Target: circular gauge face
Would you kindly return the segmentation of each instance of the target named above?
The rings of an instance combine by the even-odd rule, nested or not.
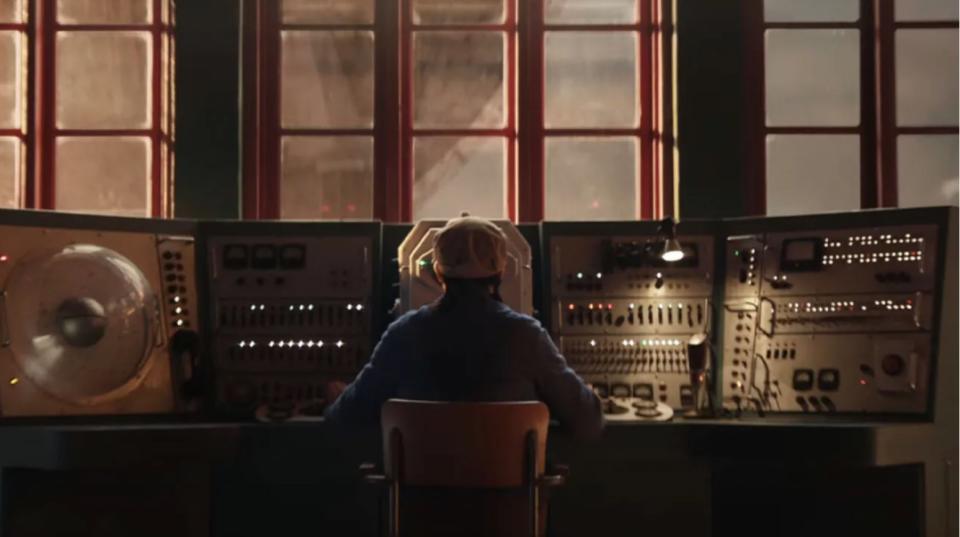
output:
[[[135,264],[115,251],[95,245],[76,244],[27,256],[16,264],[7,281],[7,308],[10,319],[10,340],[14,358],[25,375],[41,390],[61,400],[78,405],[98,404],[127,394],[138,385],[147,371],[148,362],[159,327],[159,302],[147,279]]]

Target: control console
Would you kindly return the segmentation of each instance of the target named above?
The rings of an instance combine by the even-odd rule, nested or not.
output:
[[[937,291],[943,276],[939,269],[941,228],[933,223],[894,223],[877,216],[869,226],[825,216],[755,221],[756,233],[732,234],[726,239],[726,266],[722,388],[724,406],[729,409],[792,413],[863,413],[898,415],[923,414],[929,409],[936,327],[938,322]],[[870,219],[870,212],[854,215],[860,220]]]
[[[212,333],[211,348],[215,372],[215,397],[218,408],[229,413],[248,413],[263,404],[297,403],[323,399],[329,381],[350,382],[369,358],[374,338],[379,334],[377,311],[380,223],[213,223],[203,226],[209,278],[209,326]]]
[[[714,240],[707,230],[683,226],[678,237],[684,254],[683,258],[674,262],[664,261],[661,256],[665,244],[653,222],[594,223],[546,223],[542,224],[545,281],[546,321],[558,346],[572,368],[591,384],[604,401],[608,419],[639,419],[657,417],[657,403],[665,404],[675,410],[692,407],[694,400],[687,351],[690,337],[711,332],[711,310],[714,275]]]

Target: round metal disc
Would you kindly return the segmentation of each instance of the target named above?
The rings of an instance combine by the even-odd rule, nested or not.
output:
[[[94,245],[77,244],[27,257],[17,263],[6,284],[11,346],[16,361],[26,377],[42,390],[64,401],[80,405],[98,404],[124,395],[136,387],[146,373],[147,364],[159,326],[159,306],[157,298],[147,279],[135,264],[115,251]]]

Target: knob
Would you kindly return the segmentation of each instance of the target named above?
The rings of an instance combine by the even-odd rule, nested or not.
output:
[[[905,360],[899,355],[893,354],[889,354],[884,356],[881,362],[881,367],[884,373],[890,376],[899,376],[903,371],[905,367]]]
[[[61,334],[70,345],[77,347],[91,347],[100,341],[104,335],[107,327],[107,321],[105,311],[102,305],[92,298],[74,298],[64,301],[59,307],[56,314],[56,320]]]

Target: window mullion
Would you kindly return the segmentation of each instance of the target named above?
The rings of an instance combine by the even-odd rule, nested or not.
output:
[[[152,13],[153,19],[150,27],[152,47],[151,85],[151,128],[150,132],[151,148],[150,188],[150,213],[152,217],[159,218],[168,216],[164,201],[161,169],[163,156],[162,143],[163,132],[162,117],[163,50],[163,28],[161,2],[168,0],[154,0],[152,7]]]
[[[400,195],[403,176],[401,172],[401,145],[398,141],[404,139],[401,132],[400,69],[401,58],[398,53],[400,49],[400,2],[396,0],[378,0],[376,4],[375,25],[375,61],[374,162],[374,217],[387,222],[400,221]]]
[[[893,2],[881,0],[862,0],[863,4],[873,4],[870,9],[873,18],[862,33],[869,34],[872,48],[870,58],[874,66],[870,81],[864,78],[864,84],[869,83],[869,90],[873,93],[872,102],[875,106],[868,111],[873,117],[875,131],[870,142],[874,152],[873,177],[865,177],[863,185],[863,207],[897,207],[897,121],[896,117],[894,23]]]
[[[53,209],[55,196],[55,106],[55,58],[56,0],[36,0],[35,5],[35,16],[32,23],[35,30],[34,50],[36,71],[33,75],[37,92],[34,110],[34,175],[32,187],[33,196],[31,208]]]
[[[399,203],[393,221],[408,222],[412,220],[413,198],[413,176],[414,172],[413,151],[413,104],[414,100],[413,91],[413,46],[412,3],[408,0],[396,0],[400,10],[399,16],[400,36],[400,100],[400,131],[401,148],[399,180],[396,199]]]
[[[637,215],[641,220],[654,218],[657,207],[657,192],[653,170],[653,146],[652,142],[653,118],[653,90],[654,86],[652,77],[654,48],[650,25],[652,13],[652,3],[659,0],[640,0],[638,3],[640,12],[638,19],[640,31],[637,42],[639,63],[639,82],[638,86],[640,103],[640,150],[638,155],[640,171],[640,183],[637,189]]]
[[[544,201],[545,185],[544,162],[544,42],[545,37],[543,0],[525,0],[519,3],[519,36],[520,48],[518,116],[519,133],[517,194],[519,222],[540,222],[544,217]]]

